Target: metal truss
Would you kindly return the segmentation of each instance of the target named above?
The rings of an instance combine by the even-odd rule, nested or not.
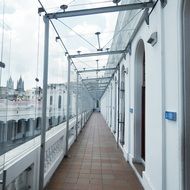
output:
[[[88,57],[99,56],[108,55],[121,54],[126,52],[126,50],[120,50],[116,51],[108,51],[102,52],[88,53],[82,54],[70,55],[71,58],[81,58]]]
[[[94,72],[107,71],[114,70],[117,68],[103,68],[101,69],[95,69],[83,70],[79,70],[78,73],[83,73],[90,72]]]
[[[103,80],[107,80],[111,78],[112,77],[103,77],[99,78],[94,78],[82,79],[83,82],[88,81],[90,81],[93,80],[91,81],[96,80],[96,81]]]
[[[85,9],[70,11],[59,12],[53,13],[49,13],[45,15],[50,19],[56,19],[60,18],[73,17],[82,16],[98,14],[107,13],[115,12],[126,11],[141,9],[149,8],[153,7],[154,3],[152,1],[150,2],[136,3],[130,4],[126,4],[114,6],[102,7],[99,8]]]

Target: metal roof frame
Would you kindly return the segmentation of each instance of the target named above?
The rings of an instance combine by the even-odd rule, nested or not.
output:
[[[90,72],[94,72],[107,71],[114,70],[117,68],[103,68],[101,69],[93,69],[83,70],[79,70],[78,73],[83,73]]]
[[[108,55],[121,54],[126,52],[126,50],[119,50],[115,51],[107,51],[101,52],[87,53],[82,54],[70,55],[71,58],[82,58],[86,57],[101,56]]]
[[[47,17],[50,19],[54,19],[70,17],[74,17],[90,15],[106,13],[116,12],[125,11],[141,9],[149,8],[153,7],[154,3],[153,1],[151,1],[147,2],[139,3],[125,4],[113,6],[104,7],[88,9],[84,9],[71,11],[58,12],[54,13],[50,13],[46,14],[46,18]]]
[[[92,78],[82,79],[83,83],[85,81],[90,81],[93,80],[91,81],[96,80],[94,81],[105,80],[112,78],[110,77],[100,77],[98,78]]]

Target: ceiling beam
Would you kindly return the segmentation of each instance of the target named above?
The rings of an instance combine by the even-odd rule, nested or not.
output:
[[[100,85],[105,85],[109,83],[107,82],[99,82],[101,83],[93,82],[89,82],[91,83],[87,83],[86,86]]]
[[[99,56],[108,55],[121,54],[126,52],[126,50],[120,50],[116,51],[108,51],[102,52],[88,53],[82,54],[70,55],[71,58],[81,58],[88,57]]]
[[[50,19],[56,19],[60,18],[73,17],[82,16],[98,14],[107,13],[116,12],[125,11],[141,9],[149,8],[153,7],[154,4],[153,1],[151,2],[136,3],[130,4],[125,4],[114,6],[101,7],[99,8],[85,9],[69,11],[65,11],[61,12],[49,13],[45,15]]]
[[[79,70],[78,73],[92,72],[96,72],[105,71],[114,70],[117,68],[104,68],[100,69],[93,69],[83,70]]]
[[[99,88],[88,88],[88,90],[96,91],[99,90],[103,90],[107,87],[106,86],[102,88],[97,87]]]
[[[107,80],[111,78],[112,77],[102,77],[98,78],[92,78],[82,79],[83,82],[88,81],[90,81],[93,80],[91,81],[96,80],[96,81],[103,80]]]

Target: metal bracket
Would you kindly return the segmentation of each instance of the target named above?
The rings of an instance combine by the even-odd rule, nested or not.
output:
[[[145,21],[148,26],[149,24],[149,15],[148,10],[145,15]]]
[[[167,4],[167,0],[159,0],[161,1],[161,5],[163,9]]]
[[[131,43],[129,43],[127,47],[127,51],[129,54],[130,56],[132,54],[132,50]]]

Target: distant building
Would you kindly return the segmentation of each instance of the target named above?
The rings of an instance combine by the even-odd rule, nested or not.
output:
[[[11,75],[7,82],[7,88],[10,89],[14,90],[14,80],[13,82]]]
[[[19,81],[17,81],[17,91],[22,92],[24,92],[24,80],[23,82],[21,75]]]
[[[17,87],[16,91],[17,91],[19,96],[23,96],[25,91],[24,90],[24,80],[23,82],[21,75],[20,78],[17,82]]]

